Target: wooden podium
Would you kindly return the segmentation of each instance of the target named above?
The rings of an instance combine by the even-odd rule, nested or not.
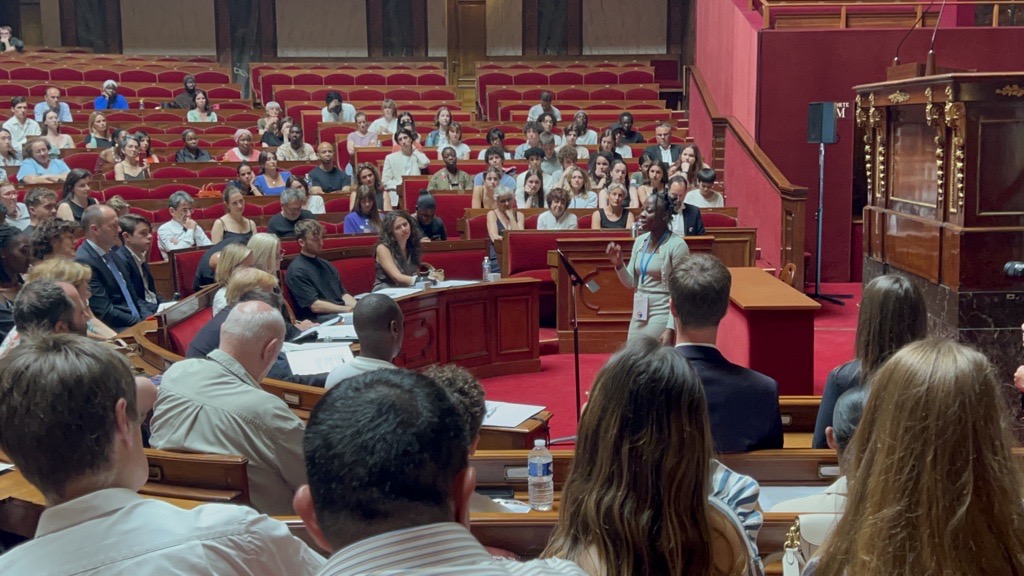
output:
[[[864,214],[864,281],[892,271],[909,277],[924,293],[929,307],[929,333],[969,343],[984,351],[997,366],[1001,377],[1007,382],[1021,359],[1020,325],[1024,318],[1024,281],[1004,275],[1005,262],[1024,260],[1024,74],[959,73],[856,86],[856,141],[854,157],[854,195],[867,193]]]

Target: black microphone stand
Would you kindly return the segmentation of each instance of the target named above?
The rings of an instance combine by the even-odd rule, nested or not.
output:
[[[575,387],[575,418],[578,426],[582,409],[579,361],[579,333],[577,307],[578,287],[585,284],[567,256],[560,250],[556,250],[561,264],[565,269],[571,283],[572,309],[573,343]],[[568,442],[576,442],[577,436],[570,436],[550,440],[549,445]]]

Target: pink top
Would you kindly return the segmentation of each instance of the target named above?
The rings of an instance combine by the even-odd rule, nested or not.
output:
[[[223,158],[225,161],[236,162],[258,162],[261,150],[254,147],[248,157],[243,157],[239,149],[236,147],[225,153]]]
[[[362,147],[373,146],[373,141],[379,138],[377,134],[369,131],[365,136],[360,134],[358,131],[354,131],[348,134],[347,139],[353,142],[354,146]]]

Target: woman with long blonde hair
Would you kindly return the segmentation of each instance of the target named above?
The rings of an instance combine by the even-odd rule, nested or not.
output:
[[[285,255],[280,239],[276,235],[268,233],[257,233],[248,241],[247,246],[252,251],[253,261],[252,268],[264,271],[272,275],[276,278],[279,274],[282,261]],[[289,305],[286,301],[281,310],[283,316],[289,324],[288,333],[289,338],[294,336],[299,331],[303,331],[317,325],[307,320],[297,321]]]
[[[1010,450],[1016,445],[1007,409],[994,368],[980,352],[949,340],[929,339],[907,344],[874,373],[863,416],[847,452],[848,499],[844,513],[805,573],[818,576],[869,575],[931,575],[982,576],[1024,574],[1024,488],[1019,461]]]
[[[254,262],[252,250],[243,243],[234,243],[228,245],[221,251],[215,272],[215,280],[222,285],[215,294],[212,305],[214,315],[227,306],[226,289],[228,282],[236,270],[252,267]]]
[[[756,554],[745,538],[743,528],[730,506],[712,494],[712,479],[719,464],[712,460],[712,441],[705,395],[699,377],[687,361],[672,348],[660,346],[654,338],[642,337],[632,340],[609,360],[597,375],[586,411],[582,415],[573,466],[563,490],[559,520],[542,556],[571,559],[591,575],[638,576],[652,574],[745,575],[758,573]]]

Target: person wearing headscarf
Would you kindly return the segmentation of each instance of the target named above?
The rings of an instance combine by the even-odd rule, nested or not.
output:
[[[175,97],[172,101],[165,106],[168,108],[183,109],[187,110],[191,108],[195,98],[196,92],[196,81],[193,75],[189,74],[184,77],[183,82],[184,90]]]
[[[224,154],[223,160],[231,162],[245,162],[254,163],[259,161],[260,154],[260,150],[253,146],[253,135],[248,129],[238,129],[233,136],[237,146]]]

